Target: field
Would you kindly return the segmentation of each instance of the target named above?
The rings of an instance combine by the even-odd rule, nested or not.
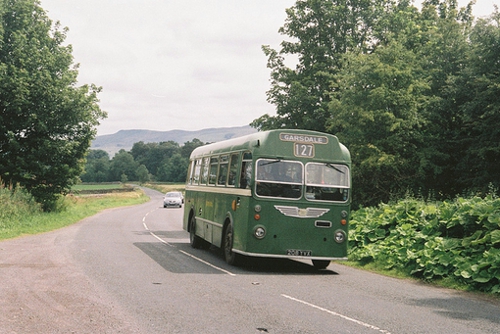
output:
[[[73,186],[71,190],[71,193],[76,195],[97,194],[115,193],[122,192],[127,192],[134,191],[134,187],[130,185],[126,184],[118,183],[84,183]]]
[[[100,183],[96,184],[90,183],[86,183],[82,184],[79,184],[72,187],[72,190],[75,191],[103,190],[122,189],[124,186],[120,183]]]

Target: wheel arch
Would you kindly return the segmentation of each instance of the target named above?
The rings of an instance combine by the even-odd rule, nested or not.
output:
[[[219,239],[221,240],[220,245],[217,246],[220,248],[222,248],[224,244],[224,238],[226,231],[226,230],[229,225],[233,225],[233,220],[232,216],[229,212],[225,214],[227,215],[226,216],[223,222],[221,238]]]

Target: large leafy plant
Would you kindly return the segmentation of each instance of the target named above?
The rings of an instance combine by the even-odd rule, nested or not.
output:
[[[458,198],[453,201],[449,201],[432,203],[410,198],[391,204],[382,204],[377,207],[363,208],[352,213],[350,239],[350,259],[362,264],[373,263],[389,270],[393,269],[417,277],[429,280],[450,278],[477,290],[494,293],[500,293],[500,198],[490,195],[485,198],[474,197],[468,198]]]

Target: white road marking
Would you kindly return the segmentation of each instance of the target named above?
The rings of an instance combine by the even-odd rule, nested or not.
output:
[[[152,232],[150,230],[150,234],[161,242],[171,247],[176,248],[176,246],[171,244],[165,240],[161,238]]]
[[[211,267],[215,269],[225,273],[231,276],[235,276],[237,275],[226,270],[216,266],[195,256],[191,254],[181,250],[178,250],[182,253],[194,259]]]
[[[390,332],[386,330],[381,329],[378,327],[355,319],[327,309],[321,307],[295,298],[284,294],[280,294],[282,296],[293,301],[295,301],[311,307],[322,311],[341,318],[355,323],[368,328],[379,331],[381,333],[390,334]]]

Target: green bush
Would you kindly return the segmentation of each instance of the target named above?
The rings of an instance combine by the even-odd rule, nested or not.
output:
[[[409,198],[390,204],[382,204],[377,207],[363,208],[352,213],[349,237],[350,259],[358,262],[363,265],[371,263],[388,270],[394,270],[427,280],[452,279],[475,290],[500,294],[500,199],[490,195],[485,198],[474,197],[468,198],[458,198],[453,201],[431,203],[420,200]]]
[[[41,205],[35,201],[33,197],[24,189],[19,187],[12,189],[7,188],[0,184],[0,230],[4,229],[11,228],[20,222],[25,217],[41,212]]]

